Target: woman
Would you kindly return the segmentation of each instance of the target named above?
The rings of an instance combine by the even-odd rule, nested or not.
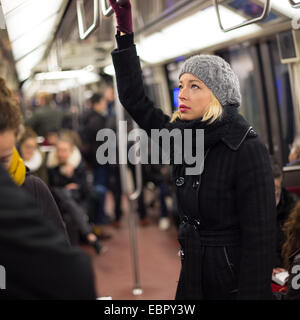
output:
[[[21,132],[22,124],[22,117],[18,102],[14,97],[12,93],[6,86],[4,79],[0,78],[0,162],[9,173],[14,182],[32,196],[43,215],[53,222],[55,226],[59,228],[65,235],[67,241],[69,241],[63,221],[54,199],[45,183],[37,177],[30,174],[30,170],[25,165],[16,148],[17,139]]]
[[[208,55],[195,56],[185,62],[179,76],[179,98],[180,110],[173,115],[172,121],[149,101],[144,92],[141,68],[133,41],[131,7],[129,0],[122,8],[113,0],[109,1],[116,14],[118,32],[117,37],[118,48],[112,54],[117,80],[120,101],[137,123],[150,134],[150,129],[193,129],[204,129],[205,166],[202,175],[185,175],[186,164],[173,166],[173,174],[181,220],[178,237],[181,247],[182,266],[175,299],[272,299],[271,279],[275,246],[275,208],[274,185],[267,150],[257,135],[244,118],[237,113],[241,100],[238,80],[227,62],[219,57]],[[189,29],[185,32],[195,32]]]
[[[70,217],[72,221],[83,240],[94,247],[97,253],[100,253],[102,248],[97,238],[88,222],[88,217],[81,205],[86,200],[88,192],[88,188],[86,179],[85,168],[79,149],[74,144],[72,137],[68,134],[64,134],[59,137],[54,152],[50,153],[47,161],[49,181],[49,185],[55,197],[62,212]],[[71,235],[71,228],[68,229],[72,244],[77,244],[77,234]]]
[[[27,127],[18,144],[18,148],[21,156],[25,164],[29,169],[32,174],[38,177],[43,180],[47,185],[48,179],[45,154],[39,150],[37,143],[37,135],[31,128]]]
[[[283,230],[286,236],[286,240],[282,248],[282,254],[284,261],[285,270],[289,270],[289,277],[287,283],[287,289],[286,293],[273,293],[277,299],[288,300],[300,300],[300,236],[300,203],[299,201],[293,210],[284,225]]]

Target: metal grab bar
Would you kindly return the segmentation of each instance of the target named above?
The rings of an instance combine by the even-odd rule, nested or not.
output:
[[[112,15],[114,11],[113,11],[112,7],[107,5],[107,0],[99,0],[94,0],[94,10],[93,14],[94,16],[92,25],[87,29],[86,27],[86,23],[84,11],[84,7],[83,0],[77,0],[76,4],[77,12],[78,23],[79,33],[81,39],[86,39],[91,33],[93,31],[98,27],[99,23],[99,1],[100,1],[101,9],[103,15],[107,17]],[[121,6],[127,2],[127,0],[117,0],[117,3]]]
[[[119,148],[119,156],[122,164],[120,164],[120,171],[122,191],[126,196],[129,202],[129,232],[131,248],[131,254],[133,270],[134,280],[133,290],[132,291],[133,295],[143,295],[143,290],[140,285],[140,277],[138,260],[137,239],[136,226],[135,201],[139,196],[141,192],[142,188],[142,178],[141,163],[136,165],[136,180],[137,190],[130,194],[129,188],[126,179],[128,167],[126,163],[127,155],[127,148]],[[117,84],[115,76],[114,78],[115,100],[116,119],[117,125],[118,135],[121,141],[120,142],[121,145],[127,144],[127,128],[125,128],[120,125],[120,121],[124,121],[125,117],[124,113],[124,109],[119,101]],[[133,126],[137,127],[136,122]]]
[[[96,29],[99,23],[99,0],[94,0],[94,11],[93,16],[94,16],[92,25],[86,30],[86,22],[84,12],[84,7],[83,0],[77,0],[76,6],[77,8],[78,25],[79,29],[79,34],[81,39],[86,39],[91,33],[93,31]]]
[[[102,14],[107,17],[111,16],[113,13],[114,12],[111,6],[108,6],[107,1],[108,0],[100,0],[101,2],[101,6]],[[127,2],[127,0],[117,0],[117,3],[121,6]]]
[[[300,2],[298,2],[298,3],[292,0],[289,0],[289,2],[293,8],[300,8]]]
[[[135,165],[136,187],[136,189],[133,193],[129,195],[129,199],[133,201],[137,199],[140,195],[142,191],[143,184],[142,177],[142,169],[141,164],[140,162]],[[135,121],[133,126],[134,128],[135,129],[139,128]]]
[[[113,11],[112,7],[107,5],[107,0],[101,0],[101,6],[102,14],[107,17],[112,15],[114,11]]]
[[[271,2],[270,0],[266,0],[263,12],[261,16],[256,18],[251,19],[247,21],[245,21],[241,23],[236,26],[225,29],[222,24],[220,14],[218,0],[213,0],[214,5],[216,10],[219,25],[222,31],[226,32],[234,30],[251,24],[261,21],[266,18],[269,14],[271,6]]]

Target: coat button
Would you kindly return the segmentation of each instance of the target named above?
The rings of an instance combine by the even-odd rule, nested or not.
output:
[[[177,177],[175,184],[176,182],[176,186],[179,187],[183,185],[184,185],[184,178],[183,177],[179,177],[178,179]]]
[[[252,127],[249,131],[249,136],[253,137],[257,136],[257,134],[253,128]]]

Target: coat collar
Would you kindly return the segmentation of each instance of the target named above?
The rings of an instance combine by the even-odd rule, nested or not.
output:
[[[239,114],[233,122],[230,128],[224,137],[220,138],[231,150],[236,151],[237,151],[247,136],[251,136],[254,137],[258,135],[256,133],[247,121],[240,115]]]

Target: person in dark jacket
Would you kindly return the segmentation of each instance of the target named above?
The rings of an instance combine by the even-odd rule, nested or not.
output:
[[[184,129],[190,129],[194,135],[192,141],[194,153],[200,146],[195,142],[196,129],[204,129],[204,144],[205,162],[203,174],[186,175],[187,164],[173,164],[173,176],[181,219],[178,237],[181,247],[182,266],[177,288],[176,299],[272,299],[271,280],[275,248],[275,222],[276,214],[274,185],[268,153],[266,147],[246,120],[237,112],[241,101],[238,79],[228,64],[220,57],[209,55],[201,55],[195,56],[185,62],[179,75],[179,97],[180,111],[176,112],[171,119],[153,104],[145,95],[141,69],[133,39],[132,22],[130,0],[122,8],[113,0],[109,0],[116,14],[118,32],[117,37],[118,48],[111,53],[115,69],[120,101],[141,128],[151,135],[151,129],[164,129],[171,130],[177,128],[182,134]],[[174,153],[169,154],[173,163]]]
[[[85,166],[82,160],[79,149],[75,146],[72,138],[68,133],[60,136],[56,146],[56,150],[50,153],[47,161],[49,182],[50,188],[62,212],[71,217],[72,223],[83,239],[83,240],[94,247],[97,253],[100,253],[102,247],[101,246],[96,236],[93,232],[87,215],[82,205],[86,201],[89,190],[87,184],[85,170]],[[71,229],[68,229],[72,244],[76,245],[78,242],[77,235],[70,232]]]
[[[51,222],[44,218],[34,202],[25,191],[15,185],[0,164],[0,265],[4,268],[6,276],[5,290],[0,290],[0,299],[53,299],[84,299],[95,300],[96,296],[94,284],[94,277],[90,258],[80,250],[71,247],[66,239]]]
[[[35,200],[43,215],[52,221],[64,234],[68,238],[62,218],[58,208],[46,184],[41,179],[30,174],[29,170],[25,165],[23,160],[20,156],[15,146],[17,141],[17,138],[20,133],[22,124],[22,117],[18,102],[14,98],[12,93],[6,85],[4,80],[0,78],[0,84],[1,88],[0,93],[0,162],[9,173],[17,185],[25,189]]]
[[[96,200],[95,210],[93,215],[94,229],[95,233],[99,236],[105,238],[105,234],[103,233],[102,226],[108,222],[108,217],[105,211],[105,201],[109,180],[109,165],[102,165],[97,162],[96,154],[97,150],[101,144],[96,138],[97,134],[100,129],[106,128],[107,124],[107,102],[105,98],[102,94],[96,93],[90,98],[91,108],[82,118],[83,119],[82,124],[81,135],[83,142],[83,156],[85,160],[90,167],[93,173],[93,183]]]
[[[55,130],[60,130],[62,127],[62,123],[64,116],[64,112],[57,107],[55,103],[51,94],[45,92],[41,92],[37,94],[37,102],[38,108],[30,118],[25,120],[26,126],[30,127],[40,136],[46,137],[49,132],[53,132]]]

